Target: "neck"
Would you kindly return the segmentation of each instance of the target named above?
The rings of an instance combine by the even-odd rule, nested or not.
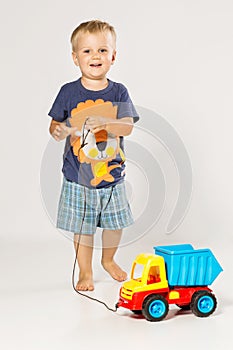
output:
[[[81,78],[82,85],[86,88],[90,90],[98,91],[99,90],[106,88],[108,85],[108,81],[106,77],[99,79],[90,79],[83,76]]]

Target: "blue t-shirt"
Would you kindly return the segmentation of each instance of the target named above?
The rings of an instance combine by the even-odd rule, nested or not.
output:
[[[95,134],[89,133],[82,127],[85,123],[85,118],[93,114],[94,116],[100,106],[106,108],[106,113],[110,113],[112,119],[117,118],[132,117],[134,122],[138,121],[139,117],[133,105],[127,90],[123,84],[108,80],[108,86],[104,89],[97,91],[89,90],[84,87],[81,82],[81,77],[77,80],[66,84],[62,86],[48,114],[56,121],[61,122],[66,122],[66,126],[76,126],[79,122],[83,125],[80,129],[79,137],[73,138],[67,137],[63,159],[63,166],[62,170],[66,179],[91,188],[99,188],[112,186],[124,180],[125,172],[124,141],[123,136],[117,137],[110,134],[103,130]]]

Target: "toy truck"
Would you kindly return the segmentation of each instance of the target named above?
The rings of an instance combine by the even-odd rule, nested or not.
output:
[[[217,304],[216,298],[212,291],[208,286],[213,282],[222,270],[222,268],[212,253],[210,249],[199,249],[195,250],[190,244],[180,244],[182,245],[159,246],[154,247],[155,254],[141,254],[137,256],[132,265],[131,274],[131,279],[123,284],[120,290],[120,297],[116,307],[123,307],[128,309],[137,314],[142,314],[149,321],[160,321],[165,318],[169,310],[169,304],[175,304],[182,309],[187,310],[191,309],[194,314],[199,317],[207,317],[215,311]]]

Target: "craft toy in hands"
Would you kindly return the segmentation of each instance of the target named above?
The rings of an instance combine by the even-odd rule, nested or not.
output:
[[[104,129],[94,134],[90,133],[84,129],[86,119],[91,116],[99,116],[109,118],[110,124],[112,120],[117,119],[117,106],[115,106],[109,101],[106,102],[101,99],[95,101],[89,100],[79,103],[76,108],[73,109],[71,113],[70,123],[72,127],[77,127],[79,136],[71,136],[71,145],[73,148],[73,152],[78,158],[80,163],[86,163],[91,165],[93,176],[91,183],[92,186],[96,186],[102,182],[100,181],[113,182],[115,178],[109,173],[115,168],[120,167],[120,164],[109,165],[110,162],[119,154],[124,163],[125,158],[124,154],[120,147],[119,137],[115,137],[109,134]],[[85,147],[81,147],[81,146],[85,138]]]

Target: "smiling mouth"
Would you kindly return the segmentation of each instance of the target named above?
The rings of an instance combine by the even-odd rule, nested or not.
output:
[[[103,65],[101,64],[90,64],[91,67],[101,67]]]

